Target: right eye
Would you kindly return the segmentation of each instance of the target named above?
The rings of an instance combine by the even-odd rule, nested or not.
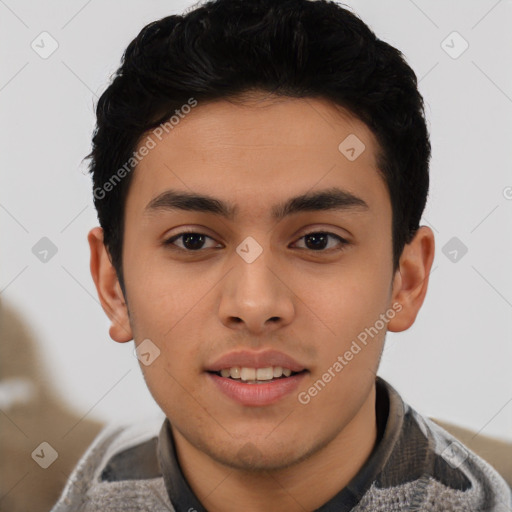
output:
[[[197,252],[202,249],[205,239],[209,239],[213,241],[214,239],[202,233],[191,231],[184,231],[174,235],[162,243],[167,246],[173,250],[179,250],[187,252]],[[175,244],[175,240],[182,239],[183,246],[181,247]],[[209,248],[215,248],[213,247],[206,247]]]

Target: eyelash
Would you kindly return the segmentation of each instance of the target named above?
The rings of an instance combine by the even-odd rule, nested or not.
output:
[[[311,235],[320,234],[326,235],[334,238],[341,242],[341,247],[336,248],[316,250],[305,248],[300,248],[315,253],[328,253],[340,251],[350,244],[347,240],[333,233],[325,231],[313,231],[305,234],[298,239],[299,240]],[[180,247],[174,246],[174,242],[185,235],[190,234],[200,235],[213,240],[213,238],[203,233],[189,230],[174,235],[168,239],[164,240],[163,244],[173,250],[191,253],[198,253],[205,250],[205,249],[192,250],[186,249]]]

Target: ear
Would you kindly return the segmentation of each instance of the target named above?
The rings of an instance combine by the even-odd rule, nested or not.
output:
[[[404,249],[400,258],[399,267],[396,272],[393,280],[392,295],[392,304],[398,303],[402,306],[393,319],[388,322],[388,331],[399,332],[406,330],[413,324],[422,305],[427,291],[429,278],[435,251],[435,243],[433,231],[428,226],[421,226],[417,231],[412,241],[404,246]]]
[[[103,242],[103,229],[100,227],[95,227],[88,232],[88,240],[90,248],[90,271],[95,284],[100,302],[103,309],[111,321],[111,325],[109,331],[110,337],[115,341],[123,343],[133,339],[126,302],[119,283],[116,271],[112,264],[109,253]]]

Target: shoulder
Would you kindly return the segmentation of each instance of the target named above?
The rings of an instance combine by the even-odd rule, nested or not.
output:
[[[110,423],[103,428],[78,463],[70,476],[62,493],[51,512],[81,512],[126,510],[127,504],[132,511],[153,510],[173,511],[167,495],[160,468],[157,453],[158,436],[164,418],[156,417],[132,424]]]
[[[431,512],[452,511],[484,511],[503,512],[511,510],[512,502],[512,490],[494,468],[447,431],[433,421],[419,413],[403,401],[397,391],[386,382],[381,382],[386,388],[390,406],[387,422],[388,439],[386,451],[386,458],[377,476],[355,510],[360,511],[384,512],[392,507],[396,512],[410,510],[411,505],[416,510],[427,510]]]
[[[434,477],[446,477],[449,471],[453,474],[463,475],[469,483],[465,492],[466,498],[478,503],[482,510],[509,510],[512,506],[512,490],[501,475],[486,461],[453,435],[432,420],[423,416],[412,409],[411,413],[416,421],[427,434],[434,461]],[[498,507],[499,502],[503,508]]]

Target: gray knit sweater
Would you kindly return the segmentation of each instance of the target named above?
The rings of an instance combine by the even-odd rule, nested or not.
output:
[[[378,440],[372,454],[351,482],[334,497],[314,512],[411,512],[416,511],[441,512],[512,512],[512,491],[494,469],[443,429],[404,403],[396,391],[381,378],[377,378],[377,396],[376,407],[378,427]],[[189,487],[180,469],[168,418],[129,425],[109,425],[101,432],[74,469],[59,500],[51,512],[75,512],[144,511],[207,512]]]

